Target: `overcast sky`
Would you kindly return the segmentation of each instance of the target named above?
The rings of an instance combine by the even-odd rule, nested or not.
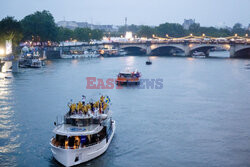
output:
[[[239,22],[246,26],[250,23],[250,0],[150,0],[152,1],[146,0],[1,0],[0,7],[0,19],[1,19],[7,16],[13,16],[19,20],[25,16],[39,10],[49,10],[53,15],[56,21],[66,20],[69,21],[87,21],[96,24],[112,24],[119,25],[124,24],[124,18],[128,17],[128,24],[135,24],[156,25],[167,22],[176,23],[183,23],[183,19],[193,18],[203,26],[221,26],[225,25],[230,26],[234,25],[234,23]]]

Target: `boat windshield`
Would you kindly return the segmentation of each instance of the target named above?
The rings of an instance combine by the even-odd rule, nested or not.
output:
[[[121,73],[117,76],[123,78],[127,78],[132,77],[132,74],[126,73]]]

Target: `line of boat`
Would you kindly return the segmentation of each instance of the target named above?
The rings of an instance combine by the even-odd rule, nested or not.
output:
[[[71,59],[86,58],[90,58],[107,57],[117,57],[124,56],[128,53],[122,49],[111,49],[103,48],[99,50],[94,50],[78,51],[74,50],[68,51],[63,51],[61,55],[61,58],[66,59]]]
[[[61,58],[66,59],[71,59],[86,58],[95,58],[100,57],[100,55],[98,51],[94,51],[90,50],[88,51],[72,51],[64,52],[61,54]]]

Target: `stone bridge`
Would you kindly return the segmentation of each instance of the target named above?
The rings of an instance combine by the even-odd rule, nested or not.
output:
[[[250,43],[237,43],[233,42],[215,43],[207,42],[209,43],[181,42],[177,43],[171,42],[154,42],[149,41],[145,42],[114,42],[98,44],[87,45],[75,46],[71,46],[71,48],[74,47],[74,48],[79,47],[83,49],[84,48],[100,49],[101,48],[113,48],[129,50],[130,49],[136,49],[145,54],[148,55],[154,54],[157,49],[158,51],[163,48],[172,49],[178,50],[184,52],[186,56],[191,56],[194,51],[200,51],[204,52],[208,57],[209,55],[209,51],[213,48],[218,48],[218,47],[226,50],[230,52],[230,56],[231,58],[236,57],[244,57],[245,53],[246,54],[250,57]]]

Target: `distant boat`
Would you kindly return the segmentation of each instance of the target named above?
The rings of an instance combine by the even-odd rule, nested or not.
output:
[[[152,60],[151,62],[149,58],[146,62],[146,65],[151,65],[152,64]]]
[[[197,51],[193,53],[192,56],[194,58],[206,58],[206,56],[204,52],[197,52]]]
[[[121,49],[120,50],[116,49],[108,49],[104,48],[99,51],[101,56],[106,57],[119,57],[127,55],[127,52],[125,50]]]
[[[81,51],[77,51],[75,52],[65,53],[61,54],[61,58],[66,59],[71,59],[86,58],[96,58],[100,56],[100,54],[96,51],[87,51],[79,52]]]
[[[41,68],[42,66],[42,62],[39,58],[39,55],[37,54],[32,55],[28,54],[20,59],[19,60],[19,67],[24,68]]]

